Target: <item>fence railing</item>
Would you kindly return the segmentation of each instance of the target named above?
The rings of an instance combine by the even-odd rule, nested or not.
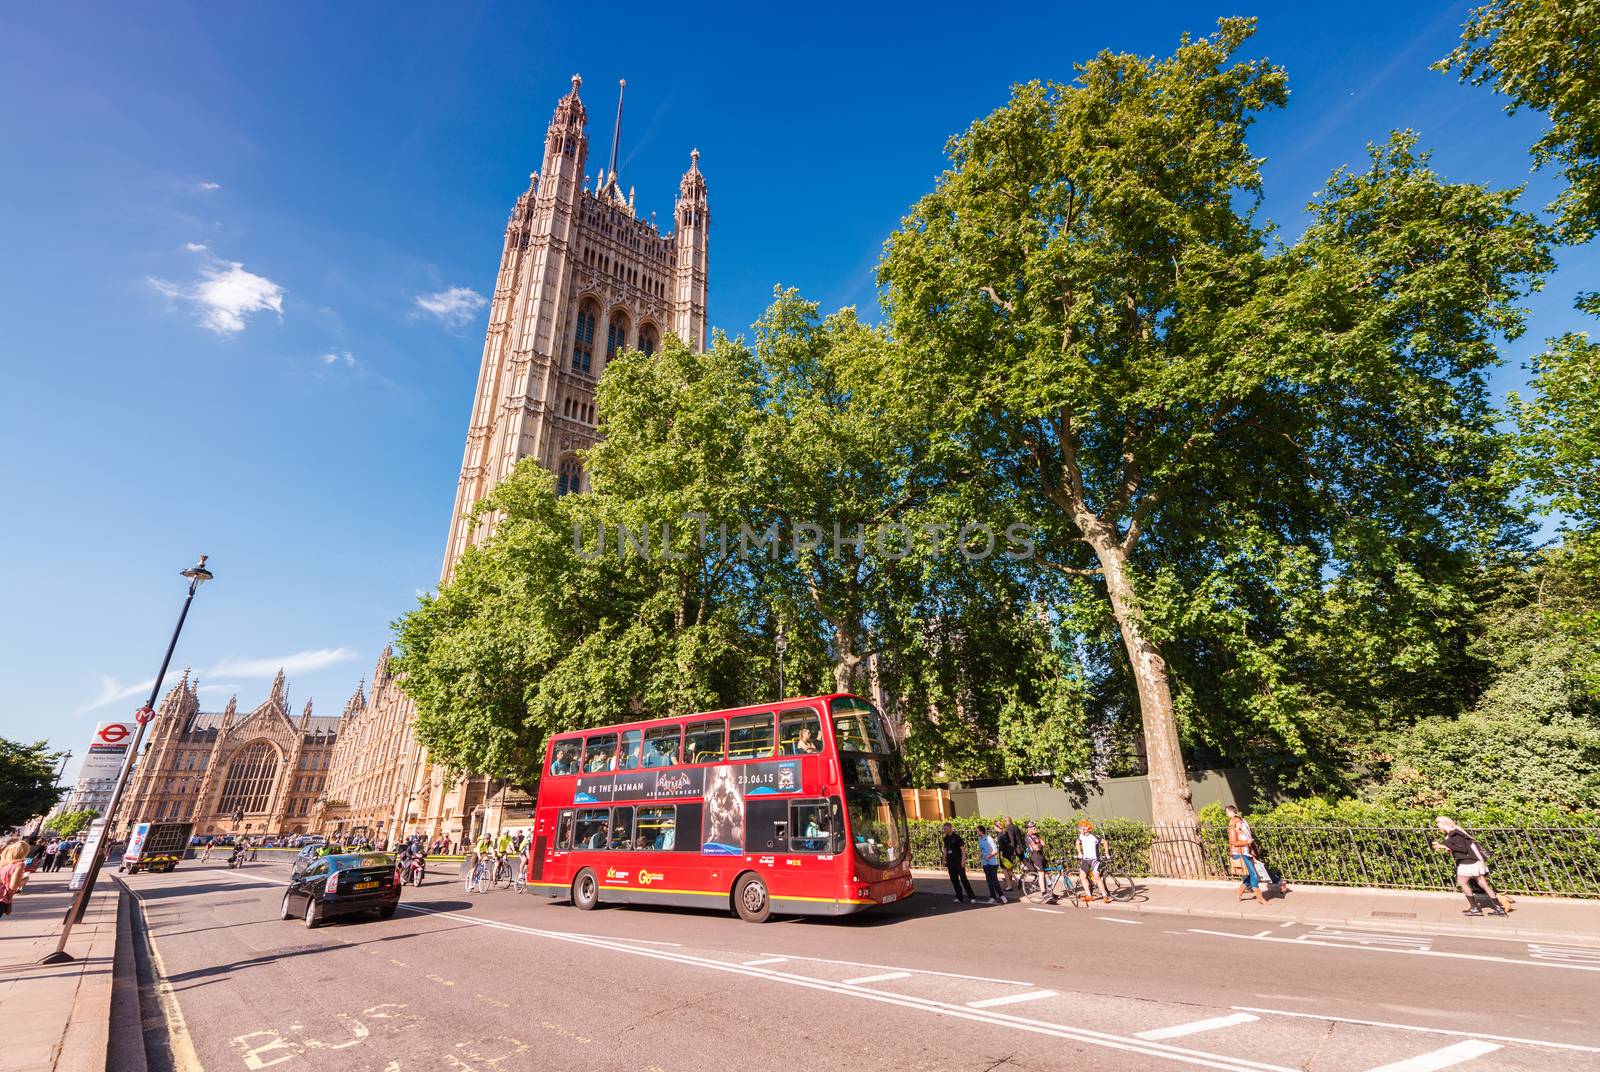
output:
[[[1431,827],[1387,827],[1320,824],[1294,825],[1253,822],[1253,833],[1269,869],[1291,883],[1427,890],[1455,890],[1454,865],[1451,857],[1430,847],[1440,834]],[[1477,827],[1469,830],[1489,855],[1493,885],[1501,892],[1600,898],[1600,827]],[[1201,823],[1198,829],[1145,824],[1136,821],[1111,819],[1095,823],[1109,856],[1128,875],[1188,879],[1225,879],[1230,877],[1225,823]],[[912,825],[913,860],[918,866],[939,867],[939,824],[921,821]],[[1043,821],[1040,828],[1052,861],[1074,854],[1075,829],[1058,821]],[[972,820],[954,820],[965,839],[969,865],[977,866],[976,836],[980,824]]]

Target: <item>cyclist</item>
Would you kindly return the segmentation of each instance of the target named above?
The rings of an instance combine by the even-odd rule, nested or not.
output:
[[[494,857],[494,842],[486,829],[474,843],[471,850],[474,870],[481,866],[485,869],[486,878],[492,878]]]
[[[1044,842],[1038,832],[1037,824],[1033,821],[1027,821],[1023,844],[1024,857],[1038,875],[1042,884],[1048,880],[1046,854]],[[1045,902],[1051,904],[1057,903],[1058,898],[1052,891]]]
[[[208,839],[205,844],[200,857],[201,862],[209,861],[214,847],[214,839]]]
[[[1093,832],[1093,823],[1086,819],[1078,821],[1077,854],[1077,867],[1073,874],[1075,881],[1081,883],[1086,904],[1094,902],[1094,885],[1098,883],[1103,903],[1110,904],[1109,888],[1100,872],[1100,858],[1101,838]]]

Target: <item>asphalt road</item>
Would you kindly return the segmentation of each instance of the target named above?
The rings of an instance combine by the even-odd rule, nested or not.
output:
[[[1537,947],[1518,941],[1146,914],[1137,919],[1112,907],[1054,909],[954,905],[939,882],[900,907],[841,921],[784,920],[756,926],[717,913],[618,907],[588,913],[513,891],[465,895],[459,882],[440,876],[405,894],[395,919],[333,922],[315,930],[277,918],[287,862],[261,862],[240,871],[186,861],[176,873],[132,877],[153,948],[158,994],[170,1003],[171,1067],[180,1072],[371,1070],[381,1072],[558,1069],[706,1072],[710,1070],[974,1070],[1212,1068],[1243,1072],[1479,1069],[1594,1069],[1600,1066],[1600,950]]]

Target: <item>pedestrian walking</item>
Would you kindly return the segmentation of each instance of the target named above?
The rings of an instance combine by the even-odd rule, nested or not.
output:
[[[966,874],[964,858],[964,844],[962,836],[954,831],[953,825],[947,822],[943,826],[943,856],[955,895],[955,900],[959,903],[968,903],[976,900],[975,894]]]
[[[1000,854],[995,836],[986,829],[979,836],[980,863],[986,878],[988,897],[986,903],[993,904],[1006,904],[1007,900],[999,881]]]
[[[47,873],[54,872],[56,863],[60,850],[60,839],[52,838],[46,846],[44,851],[45,857],[41,870]]]
[[[30,846],[28,842],[18,838],[6,844],[0,851],[0,918],[11,914],[15,894],[21,891],[27,880],[26,862]]]
[[[1231,873],[1242,880],[1236,895],[1236,901],[1248,893],[1260,904],[1267,904],[1253,851],[1253,834],[1235,805],[1229,804],[1224,809],[1228,817],[1228,842]]]
[[[1463,915],[1480,916],[1484,913],[1477,903],[1472,885],[1475,880],[1482,888],[1490,901],[1494,914],[1504,916],[1508,913],[1499,896],[1490,884],[1488,858],[1481,845],[1452,819],[1440,815],[1436,820],[1436,825],[1443,835],[1442,841],[1431,842],[1435,851],[1448,852],[1455,862],[1457,883],[1467,899],[1468,906]]]

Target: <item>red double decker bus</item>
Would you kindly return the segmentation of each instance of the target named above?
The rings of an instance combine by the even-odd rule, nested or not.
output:
[[[762,922],[772,913],[839,915],[901,900],[913,894],[899,750],[876,708],[857,696],[837,694],[556,735],[551,741],[539,790],[528,876],[530,888],[590,910],[602,902],[731,908],[747,921]]]

